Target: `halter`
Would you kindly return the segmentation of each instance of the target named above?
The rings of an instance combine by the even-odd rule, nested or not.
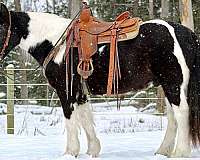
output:
[[[3,49],[2,47],[0,54],[0,58],[3,58],[5,53],[5,51],[8,46],[10,40],[11,32],[11,16],[9,10],[8,12],[9,20],[9,24],[7,32],[5,41],[3,45]]]

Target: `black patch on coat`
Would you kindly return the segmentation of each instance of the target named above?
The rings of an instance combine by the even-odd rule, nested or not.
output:
[[[12,32],[14,32],[18,34],[18,36],[24,39],[26,39],[29,33],[28,27],[29,27],[30,18],[28,14],[24,12],[11,12],[13,11],[10,12],[11,16],[11,22],[12,26],[11,28]]]
[[[53,44],[49,41],[48,40],[44,40],[42,43],[38,43],[36,46],[32,47],[30,47],[28,52],[36,59],[41,66],[42,66],[45,59],[49,53],[52,49],[53,48]]]
[[[162,25],[150,23],[148,23],[141,26],[139,34],[136,38],[131,40],[120,42],[118,44],[119,57],[121,70],[122,78],[119,82],[119,92],[122,93],[130,91],[134,91],[147,87],[148,83],[152,81],[156,82],[156,85],[162,85],[165,93],[171,103],[178,105],[180,104],[180,86],[183,80],[180,64],[179,66],[177,59],[173,54],[174,48],[174,42],[173,38],[166,27]],[[108,72],[109,60],[109,46],[107,43],[107,46],[104,51],[104,52],[100,54],[96,54],[93,56],[94,72],[91,77],[88,78],[88,83],[92,94],[106,94]]]

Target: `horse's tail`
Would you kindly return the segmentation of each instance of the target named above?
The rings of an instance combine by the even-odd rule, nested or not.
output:
[[[190,136],[193,144],[196,148],[200,143],[200,45],[199,47],[200,42],[198,37],[193,33],[192,35],[195,45],[193,49],[194,52],[193,53],[195,57],[191,58],[193,59],[193,64],[190,68],[190,78],[188,86],[188,96],[189,113],[189,126]],[[192,54],[191,56],[193,56]]]

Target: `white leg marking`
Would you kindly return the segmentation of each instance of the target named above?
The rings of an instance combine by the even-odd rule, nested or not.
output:
[[[92,157],[96,157],[98,156],[101,149],[100,142],[98,138],[97,139],[94,127],[93,114],[92,116],[91,110],[89,106],[89,103],[86,103],[86,104],[78,106],[79,110],[80,120],[81,124],[84,129],[85,130],[88,142],[88,147],[87,154],[92,155]]]
[[[94,123],[92,114],[88,103],[87,103],[83,105],[79,105],[75,104],[74,105],[75,110],[72,113],[70,120],[68,120],[66,119],[67,139],[67,144],[65,154],[69,154],[74,156],[78,156],[80,151],[80,145],[78,137],[78,131],[80,128],[80,126],[82,126],[86,133],[87,138],[88,142],[88,147],[87,154],[92,155],[92,157],[96,157],[98,156],[101,149],[100,142],[96,135],[94,128]]]
[[[180,106],[177,106],[173,105],[174,114],[177,121],[178,130],[177,131],[176,143],[173,151],[170,157],[190,157],[191,153],[190,139],[189,136],[189,109],[186,98],[185,93],[183,89],[181,89],[181,101]]]
[[[76,157],[79,155],[80,149],[80,145],[78,137],[78,129],[79,125],[77,119],[77,115],[78,111],[76,110],[75,109],[72,113],[71,118],[69,119],[65,119],[66,131],[67,131],[66,135],[67,133],[67,143],[66,147],[65,154],[69,154]]]
[[[164,139],[161,145],[156,153],[157,154],[165,155],[166,156],[170,156],[170,155],[172,152],[174,148],[176,135],[177,130],[177,126],[172,107],[169,102],[167,98],[164,100],[166,101],[167,109],[167,113],[168,123],[167,128]]]

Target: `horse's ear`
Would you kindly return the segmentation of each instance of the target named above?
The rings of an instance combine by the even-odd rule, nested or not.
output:
[[[5,5],[2,3],[0,3],[0,22],[1,24],[5,24],[10,25],[10,19],[9,21],[10,17],[10,14],[6,6],[7,5]]]

